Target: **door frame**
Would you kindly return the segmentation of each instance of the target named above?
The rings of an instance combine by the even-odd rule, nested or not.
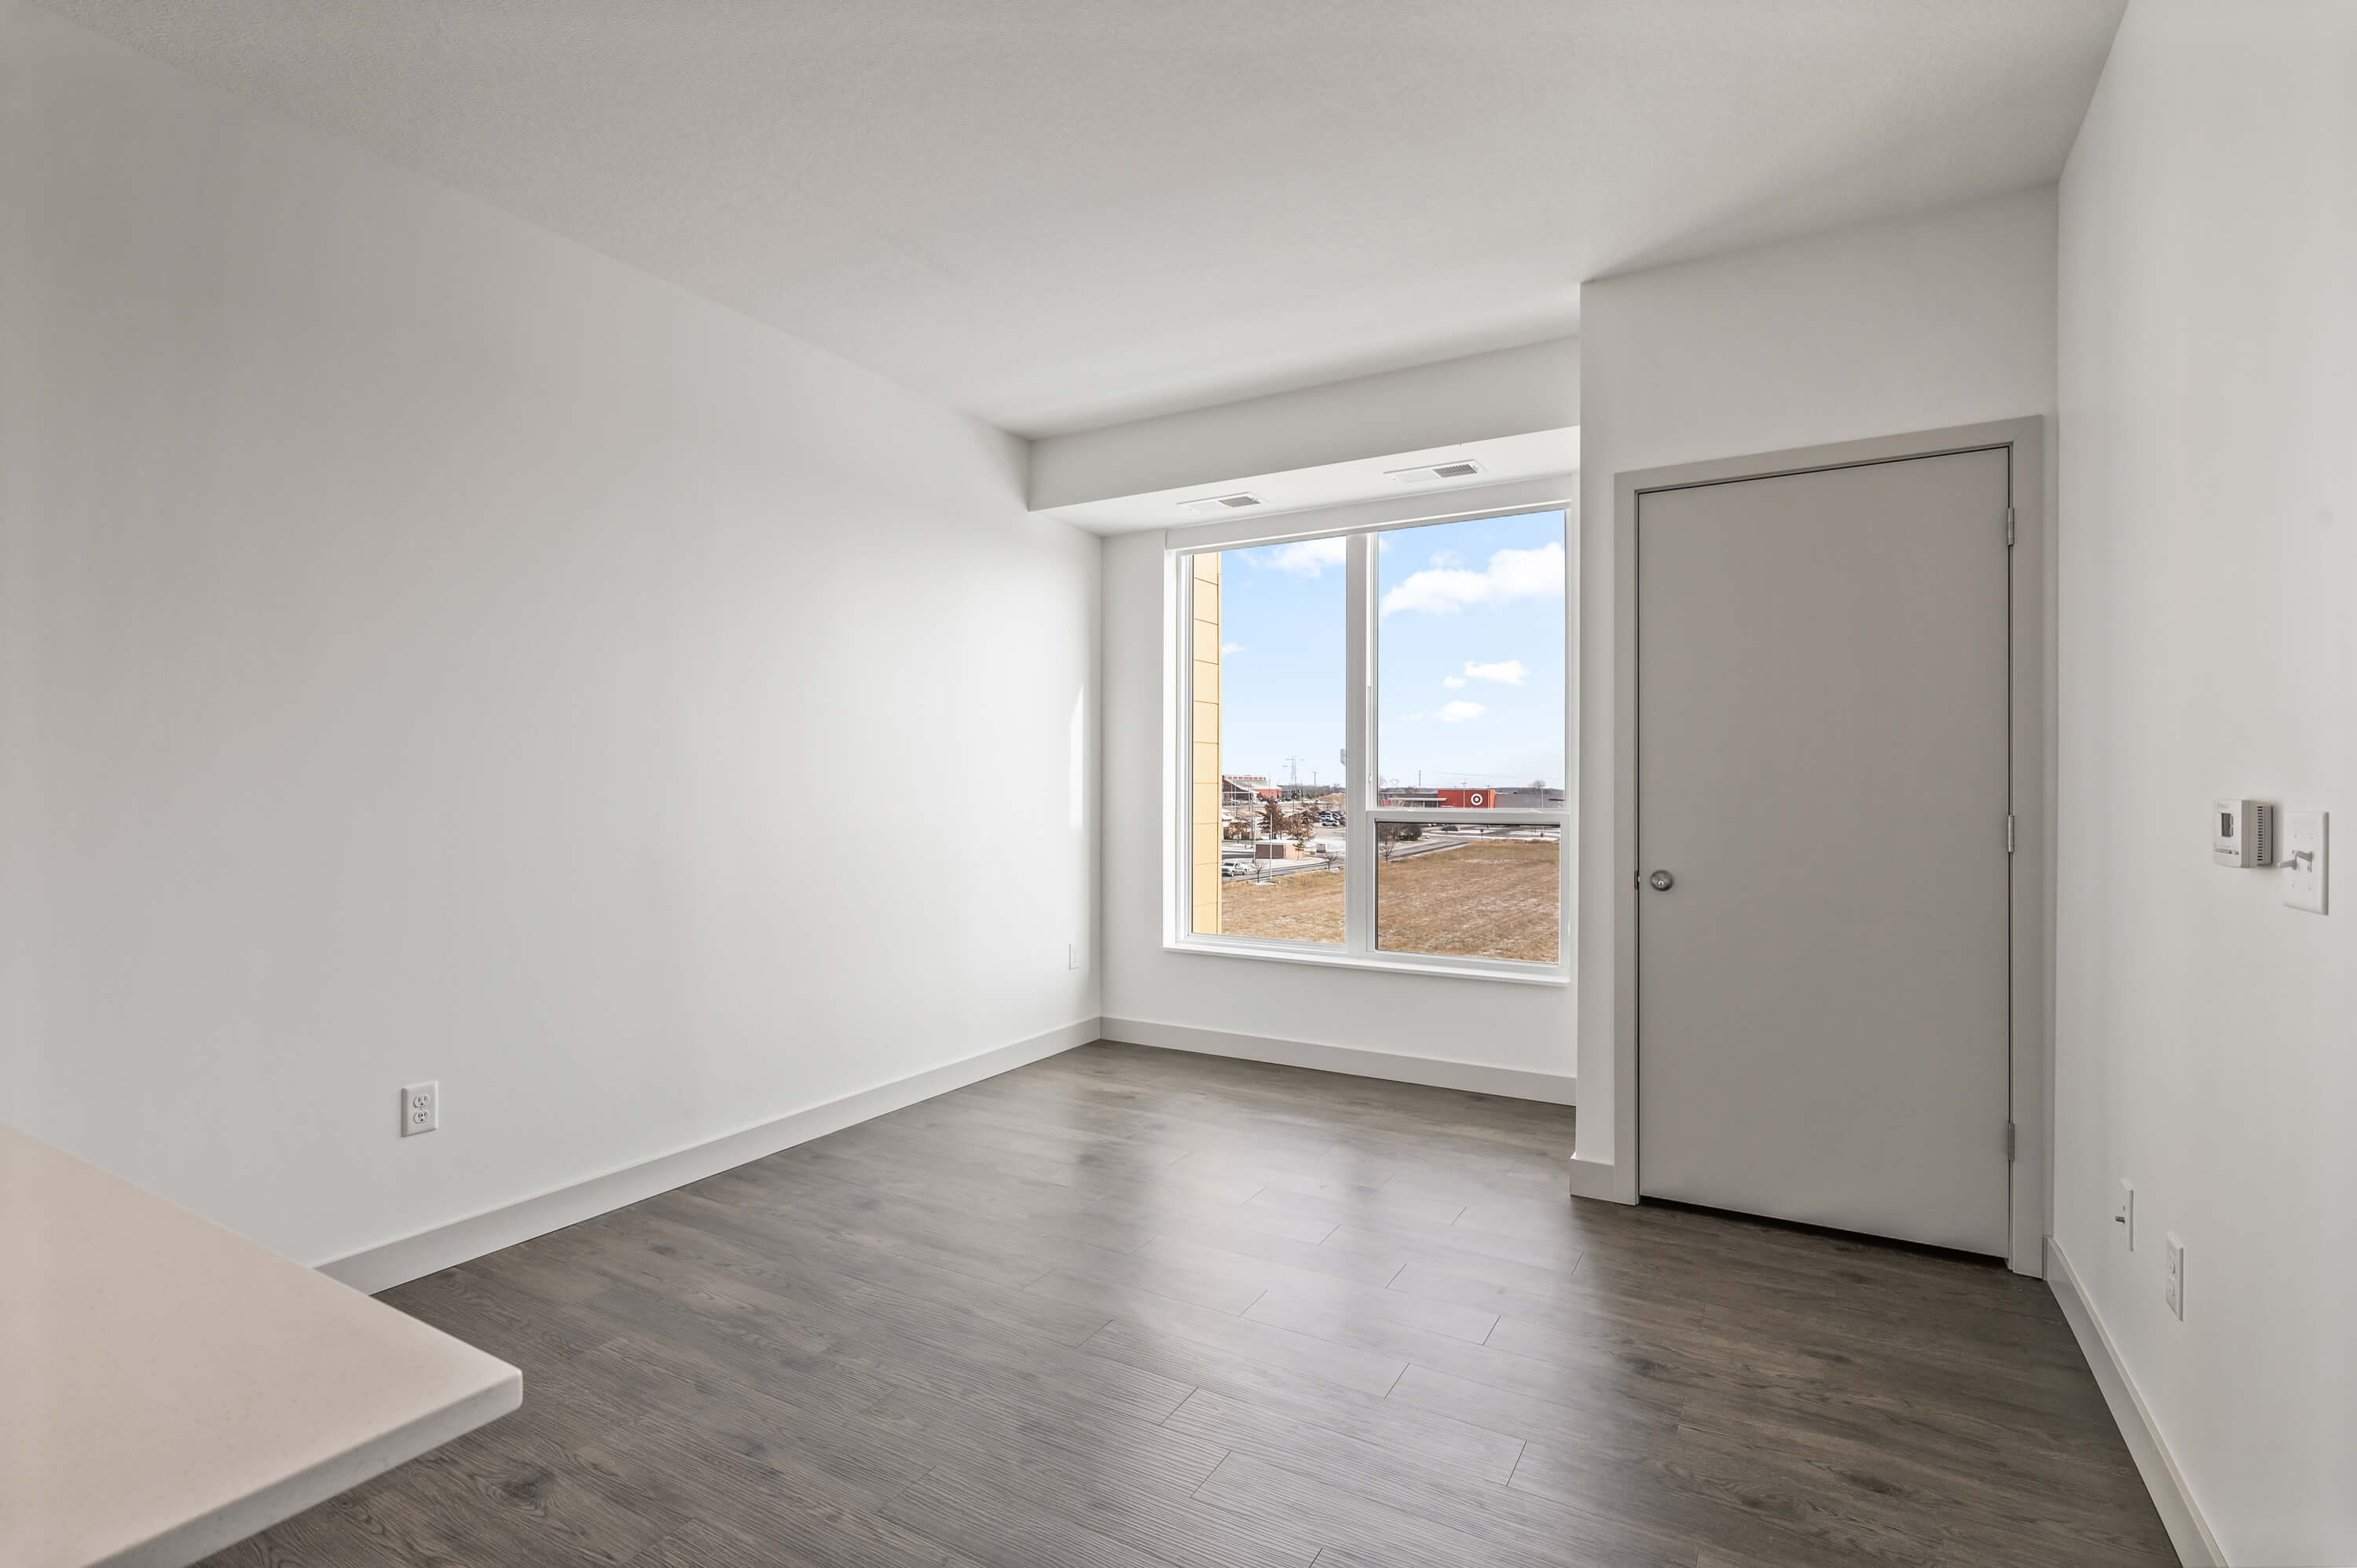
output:
[[[2045,418],[2029,417],[1620,473],[1614,476],[1614,776],[1611,872],[1614,891],[1613,1077],[1614,1197],[1634,1203],[1640,1191],[1638,988],[1637,737],[1638,726],[1637,518],[1641,498],[1651,492],[1990,449],[2006,449],[2014,539],[2008,560],[2009,787],[2016,844],[2009,867],[2009,1099],[2016,1146],[2009,1174],[2009,1265],[2015,1273],[2041,1276],[2051,1211],[2052,832],[2053,621],[2047,588],[2050,563]]]

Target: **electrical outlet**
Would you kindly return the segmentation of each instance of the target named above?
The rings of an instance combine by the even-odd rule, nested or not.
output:
[[[401,1135],[406,1136],[433,1132],[438,1127],[438,1079],[407,1086],[401,1090]]]
[[[1080,969],[1080,961],[1077,944],[1068,944],[1068,970],[1076,970]]]
[[[2114,1220],[2120,1228],[2120,1238],[2130,1251],[2135,1250],[2135,1189],[2133,1184],[2126,1178],[2121,1178],[2115,1203]]]
[[[2172,1233],[2167,1233],[2165,1237],[2167,1254],[2167,1268],[2164,1299],[2170,1311],[2181,1321],[2185,1316],[2184,1295],[2184,1261],[2182,1242]]]

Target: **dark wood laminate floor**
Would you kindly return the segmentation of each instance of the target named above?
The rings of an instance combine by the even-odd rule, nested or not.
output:
[[[1572,1113],[1530,1103],[1107,1044],[1068,1053],[405,1286],[385,1299],[523,1368],[522,1411],[227,1552],[216,1564],[625,1564],[641,1568],[1392,1568],[1396,1565],[2169,1564],[2176,1559],[2047,1289],[1991,1266],[1690,1212],[1577,1202],[1564,1196]]]

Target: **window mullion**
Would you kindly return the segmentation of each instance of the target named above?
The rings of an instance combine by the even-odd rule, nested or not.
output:
[[[1374,950],[1373,854],[1376,835],[1370,812],[1379,798],[1374,788],[1373,648],[1374,627],[1372,613],[1374,541],[1361,532],[1348,537],[1346,598],[1346,711],[1345,948],[1349,953],[1366,954]]]

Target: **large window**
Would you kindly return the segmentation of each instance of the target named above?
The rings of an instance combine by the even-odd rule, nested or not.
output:
[[[1180,822],[1173,921],[1176,945],[1256,955],[1554,980],[1563,979],[1564,829],[1566,819],[1566,511],[1549,509],[1174,553],[1179,603]]]

